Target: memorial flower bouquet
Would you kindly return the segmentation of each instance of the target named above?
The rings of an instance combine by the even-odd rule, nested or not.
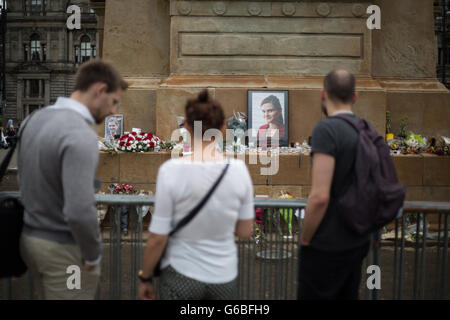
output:
[[[427,143],[427,139],[418,134],[410,133],[404,141],[404,143],[406,148],[404,153],[411,154],[418,154],[425,151],[428,145]]]
[[[118,150],[129,152],[150,152],[156,150],[154,149],[159,149],[162,142],[160,138],[151,133],[141,132],[135,132],[127,133],[120,137],[117,143],[118,145]]]
[[[133,186],[128,184],[112,184],[109,186],[109,190],[114,194],[126,194],[131,195],[136,193],[136,192]]]
[[[440,138],[436,138],[432,137],[430,140],[430,145],[426,150],[427,153],[430,153],[442,156],[449,156],[450,154],[450,138],[442,136]]]

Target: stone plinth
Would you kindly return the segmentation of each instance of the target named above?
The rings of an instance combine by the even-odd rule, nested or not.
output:
[[[393,156],[394,162],[400,183],[404,184],[407,188],[407,201],[450,201],[450,157],[425,154],[423,155],[401,155]],[[97,177],[103,181],[103,189],[107,192],[107,186],[112,183],[130,183],[140,189],[144,188],[154,191],[159,166],[164,162],[170,159],[171,154],[167,152],[155,153],[127,153],[109,154],[101,151]],[[311,159],[309,155],[279,154],[279,171],[274,176],[261,175],[261,169],[270,165],[263,165],[259,156],[256,164],[250,164],[249,155],[246,155],[245,159],[254,187],[255,195],[262,194],[276,197],[282,189],[288,191],[298,198],[308,198],[311,186]]]
[[[398,133],[400,120],[404,115],[409,117],[408,130],[428,135],[450,135],[450,119],[449,92],[435,78],[435,52],[433,1],[384,0],[351,2],[337,0],[324,2],[264,1],[247,1],[109,0],[104,3],[104,58],[113,61],[131,85],[118,112],[124,114],[125,130],[136,127],[155,132],[164,139],[169,139],[176,126],[175,115],[182,115],[186,99],[193,96],[203,88],[209,88],[211,94],[223,104],[227,117],[232,115],[233,110],[247,112],[247,89],[272,89],[289,90],[289,141],[301,141],[310,137],[314,124],[322,117],[319,107],[323,76],[333,68],[346,68],[358,76],[359,99],[354,108],[357,115],[367,118],[382,135],[385,129],[385,110],[391,110],[393,132]],[[381,7],[381,30],[368,30],[366,9],[371,3]],[[104,135],[104,126],[97,126],[98,135]]]

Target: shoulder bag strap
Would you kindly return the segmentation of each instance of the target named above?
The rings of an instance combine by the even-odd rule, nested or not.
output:
[[[0,184],[6,172],[8,166],[11,160],[13,154],[26,126],[32,117],[34,113],[38,112],[36,111],[30,115],[28,119],[29,120],[24,121],[23,127],[19,129],[19,130],[16,137],[13,137],[15,141],[10,148],[10,149],[0,166]]]

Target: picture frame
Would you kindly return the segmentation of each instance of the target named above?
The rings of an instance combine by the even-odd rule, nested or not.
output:
[[[112,140],[120,138],[123,134],[123,115],[121,114],[114,114],[116,115],[107,116],[105,120],[105,140]]]
[[[266,145],[272,148],[271,138],[275,133],[274,129],[279,131],[279,147],[288,146],[289,142],[289,97],[288,90],[248,90],[248,119],[249,139],[253,139],[257,141],[257,146]],[[262,140],[266,138],[266,142]]]

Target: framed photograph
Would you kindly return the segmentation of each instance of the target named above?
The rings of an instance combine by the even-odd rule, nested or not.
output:
[[[251,129],[251,137],[258,140],[258,145],[265,145],[263,139],[267,140],[267,146],[271,146],[271,139],[278,131],[279,141],[279,146],[288,146],[289,137],[288,136],[289,131],[288,128],[288,90],[248,90],[248,128]]]
[[[123,135],[123,115],[119,114],[115,115],[113,115],[106,117],[105,122],[105,140],[111,140],[120,138],[121,135]]]

